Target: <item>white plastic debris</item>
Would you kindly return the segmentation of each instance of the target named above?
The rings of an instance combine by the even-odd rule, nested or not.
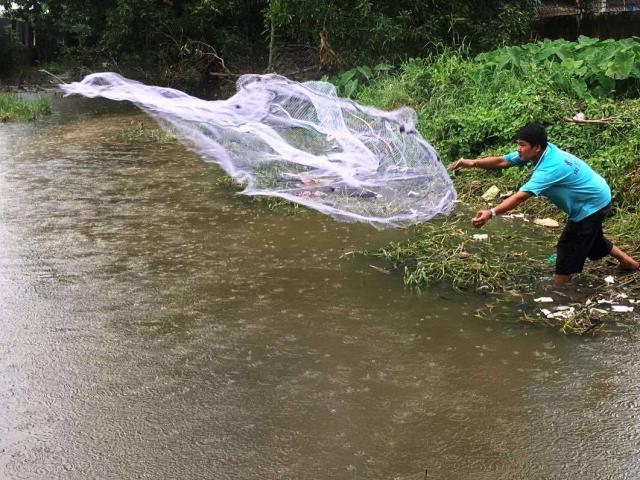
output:
[[[534,220],[534,224],[550,228],[557,228],[559,227],[559,223],[555,220],[550,218],[546,218],[542,219],[536,219]]]
[[[604,280],[606,283],[611,284],[615,283],[615,280],[613,276],[610,275],[606,277],[605,276]]]
[[[410,191],[409,191],[407,195],[411,197],[418,197],[420,194],[419,193],[412,190]]]
[[[548,303],[553,302],[553,298],[549,297],[540,297],[534,299],[534,302],[543,303]]]
[[[565,310],[560,310],[553,313],[553,317],[556,318],[569,318],[573,316],[575,311],[574,307],[567,307],[567,309]]]
[[[613,312],[624,313],[632,312],[635,308],[631,306],[617,305],[613,305],[612,304],[611,309]]]
[[[481,197],[484,201],[489,201],[494,199],[499,195],[500,191],[498,187],[494,185],[492,185]]]
[[[561,306],[556,308],[554,312],[547,309],[541,309],[541,311],[548,319],[559,318],[569,318],[573,316],[575,312],[575,307]]]
[[[611,300],[603,299],[598,299],[597,302],[599,304],[612,304],[612,302]]]
[[[589,311],[591,315],[596,315],[596,316],[609,314],[607,310],[592,307]]]
[[[616,295],[616,299],[617,298],[627,299],[628,297],[628,295],[624,293],[619,293]]]
[[[477,241],[483,241],[488,239],[488,234],[474,234],[472,238]]]

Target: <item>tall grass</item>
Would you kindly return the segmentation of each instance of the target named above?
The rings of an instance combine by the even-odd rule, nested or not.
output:
[[[17,95],[12,93],[0,93],[0,122],[15,121],[31,121],[35,120],[41,116],[50,113],[50,106],[46,99],[26,100],[21,98]]]

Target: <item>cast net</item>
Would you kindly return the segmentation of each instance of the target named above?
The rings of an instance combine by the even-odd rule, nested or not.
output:
[[[97,73],[86,76],[82,81],[60,85],[65,93],[133,102],[207,162],[215,163],[244,187],[243,194],[274,196],[304,205],[343,221],[366,222],[378,228],[405,226],[430,219],[439,213],[448,214],[454,205],[456,191],[435,150],[415,129],[416,113],[408,107],[389,112],[359,105],[353,101],[338,97],[332,84],[319,81],[298,83],[277,75],[244,75],[237,81],[237,93],[227,100],[205,101],[174,89],[145,85],[113,73]]]

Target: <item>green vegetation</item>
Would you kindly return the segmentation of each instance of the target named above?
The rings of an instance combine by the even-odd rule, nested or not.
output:
[[[162,144],[173,144],[177,143],[176,137],[166,132],[154,124],[150,126],[142,122],[131,122],[131,126],[119,132],[118,139],[125,142],[146,142]]]
[[[275,211],[286,214],[291,215],[297,214],[303,212],[307,212],[307,210],[299,204],[290,202],[282,198],[269,196],[257,195],[259,196],[245,196],[243,197],[246,201],[255,203],[260,205],[264,205],[268,210]],[[218,185],[232,192],[241,192],[244,187],[244,185],[239,184],[234,178],[228,175],[222,175],[217,182]]]
[[[478,55],[477,60],[491,71],[500,71],[506,69],[523,74],[533,73],[538,66],[550,63],[553,71],[553,80],[560,88],[582,99],[586,99],[592,96],[603,98],[609,95],[635,97],[640,93],[640,43],[634,39],[627,39],[616,41],[611,39],[601,40],[581,36],[576,43],[563,40],[547,41],[519,46],[505,47],[491,52]]]
[[[425,55],[425,51],[437,45],[459,46],[466,41],[471,42],[475,52],[484,51],[506,43],[518,43],[530,38],[532,25],[537,16],[539,0],[483,1],[455,0],[432,0],[428,2],[412,0],[379,0],[375,2],[358,0],[348,0],[337,2],[330,0],[271,0],[266,3],[266,18],[275,25],[278,32],[299,43],[317,46],[320,30],[326,30],[330,44],[337,54],[336,63],[361,65],[378,63],[382,54],[386,60],[393,62],[413,56]]]
[[[357,92],[357,101],[387,109],[409,104],[418,111],[420,132],[431,141],[447,163],[461,157],[469,158],[506,153],[514,149],[513,135],[520,126],[533,121],[545,124],[552,142],[584,159],[607,179],[612,188],[615,214],[606,224],[607,233],[624,249],[637,254],[640,250],[640,175],[637,168],[640,157],[640,105],[639,93],[640,76],[635,63],[630,67],[630,59],[640,55],[640,40],[599,41],[583,37],[577,42],[543,42],[501,49],[471,58],[466,52],[448,50],[425,59],[412,59],[405,63],[398,74],[381,78]],[[514,191],[529,177],[529,170],[513,168],[495,172],[468,170],[459,173],[454,179],[461,201],[471,205],[462,228],[459,220],[417,227],[415,238],[401,245],[392,244],[376,253],[404,271],[405,283],[417,287],[438,281],[447,281],[456,286],[479,287],[485,285],[491,290],[520,289],[545,269],[543,258],[530,257],[530,253],[514,258],[497,248],[503,234],[494,231],[492,243],[482,244],[469,242],[474,231],[468,222],[473,211],[488,206],[480,197],[492,184],[498,186],[501,192]],[[563,214],[545,200],[534,199],[524,203],[521,211],[533,215],[563,218]],[[547,253],[555,244],[550,237]]]
[[[0,76],[3,76],[18,68],[24,63],[25,57],[25,50],[10,30],[8,29],[0,27]]]
[[[370,83],[381,75],[389,72],[394,69],[392,65],[385,63],[380,63],[372,68],[365,66],[359,66],[345,71],[333,77],[325,77],[324,80],[329,81],[335,85],[339,96],[350,98],[365,85]]]
[[[407,286],[418,288],[441,281],[445,281],[460,289],[476,288],[482,291],[515,290],[520,291],[532,290],[534,281],[539,275],[539,269],[550,247],[550,239],[543,240],[523,239],[514,242],[516,234],[508,229],[489,229],[490,234],[488,240],[474,240],[469,223],[469,212],[454,214],[446,220],[426,223],[419,226],[414,239],[404,243],[392,242],[374,254],[390,262],[396,267],[404,269],[404,281]],[[541,242],[548,248],[541,249],[537,244]],[[533,255],[531,250],[540,250],[539,255]]]
[[[191,88],[215,74],[228,81],[230,72],[267,69],[288,72],[320,65],[329,72],[347,69],[354,65],[377,64],[384,60],[395,63],[423,54],[435,45],[459,46],[466,41],[477,52],[531,38],[539,0],[497,0],[493,1],[459,0],[435,0],[427,2],[415,0],[383,0],[374,2],[359,0],[229,0],[225,2],[210,0],[0,0],[6,14],[32,24],[38,34],[34,55],[39,62],[62,61],[66,67],[79,71],[84,67],[114,70],[152,82]],[[0,38],[0,62],[5,58],[2,54],[2,43]],[[319,39],[323,31],[324,43]]]
[[[26,100],[12,93],[0,93],[0,122],[15,121],[31,121],[35,120],[39,117],[50,112],[50,108],[48,102],[44,99]]]

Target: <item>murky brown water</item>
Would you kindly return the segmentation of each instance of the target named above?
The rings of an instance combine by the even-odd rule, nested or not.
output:
[[[0,478],[15,479],[423,479],[467,479],[634,479],[640,477],[640,364],[638,340],[625,337],[571,338],[517,322],[518,312],[502,312],[499,319],[477,319],[472,314],[487,301],[485,297],[458,294],[443,288],[416,294],[404,290],[399,275],[387,275],[370,267],[371,260],[344,253],[403,238],[404,232],[379,232],[368,226],[343,224],[313,213],[291,216],[248,201],[215,183],[221,172],[180,148],[141,141],[123,141],[119,131],[145,118],[119,105],[80,99],[55,100],[53,116],[35,125],[0,124]]]

